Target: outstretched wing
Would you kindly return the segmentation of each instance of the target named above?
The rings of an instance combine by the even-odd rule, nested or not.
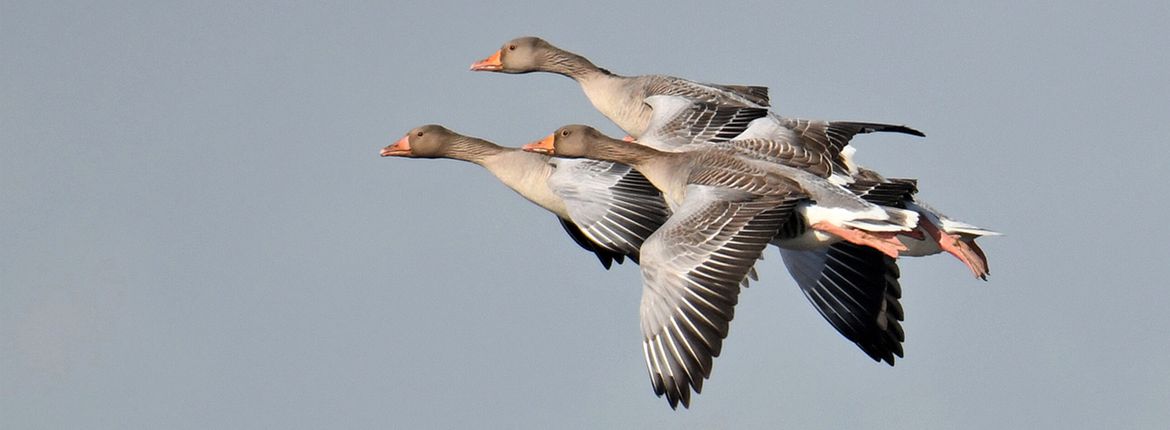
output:
[[[794,207],[800,199],[794,196],[762,196],[721,188],[690,184],[686,197],[675,214],[644,244],[641,263],[644,282],[641,310],[644,353],[653,388],[659,396],[665,395],[673,409],[680,403],[689,407],[690,391],[701,392],[703,380],[709,376],[713,357],[718,356],[734,312],[741,284],[768,243],[786,220],[790,219]]]
[[[612,255],[627,256],[637,263],[640,248],[645,240],[666,221],[669,211],[660,192],[640,173],[626,165],[586,159],[553,159],[557,167],[549,179],[549,185],[555,194],[563,200],[572,222],[581,236],[573,238],[583,247],[595,252],[607,268],[606,259],[622,261]],[[573,237],[573,233],[566,225],[566,229]]]
[[[892,132],[920,136],[925,136],[922,132],[903,125],[857,122],[811,120],[785,117],[771,113],[767,118],[756,121],[741,135],[731,143],[740,140],[775,140],[778,144],[753,149],[765,156],[783,156],[788,147],[795,146],[825,159],[829,164],[832,174],[850,175],[854,168],[850,157],[853,150],[848,147],[852,138],[858,134],[878,132]]]
[[[874,249],[845,242],[841,242],[824,249],[801,251],[780,248],[787,268],[810,303],[836,330],[876,361],[884,361],[893,366],[895,358],[903,355],[904,332],[900,323],[904,316],[900,303],[901,289],[898,280],[900,273],[895,260]]]
[[[717,145],[734,149],[743,156],[775,162],[802,169],[822,177],[839,176],[839,183],[847,183],[852,174],[850,156],[852,149],[847,147],[851,138],[858,133],[885,131],[922,134],[904,126],[871,123],[814,121],[787,118],[772,114],[761,108],[703,102],[678,96],[657,95],[645,98],[645,102],[653,108],[646,131],[639,140],[641,144],[665,151],[686,151],[705,145]]]
[[[768,116],[767,108],[724,105],[697,101],[681,96],[654,95],[646,98],[644,102],[653,108],[646,130],[639,139],[639,143],[661,150],[673,151],[684,150],[691,145],[724,142],[733,139],[747,130],[752,121]]]
[[[769,107],[768,88],[759,86],[724,85],[716,84],[705,84],[675,77],[659,75],[646,75],[639,78],[646,91],[645,96],[659,95],[680,96],[699,102],[707,102],[722,105],[733,105],[765,108]]]

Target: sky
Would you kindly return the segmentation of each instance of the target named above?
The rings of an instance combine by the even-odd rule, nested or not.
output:
[[[688,1],[647,4],[601,1],[554,5],[504,0],[478,3],[366,2],[332,5],[303,2],[0,2],[0,429],[259,428],[1163,428],[1170,419],[1170,370],[1167,199],[1159,180],[1169,171],[1170,58],[1164,53],[1170,2],[757,2],[734,5]],[[706,82],[770,86],[774,109],[785,116],[909,124],[928,137],[865,135],[854,140],[858,161],[889,176],[919,178],[920,197],[957,219],[1006,233],[982,241],[993,273],[982,283],[949,255],[901,260],[906,356],[893,367],[875,363],[836,333],[804,300],[773,249],[758,266],[761,280],[743,293],[723,353],[690,409],[674,411],[652,393],[642,357],[638,312],[642,278],[632,263],[608,271],[565,236],[553,216],[517,196],[476,165],[450,160],[382,159],[377,152],[415,126],[434,122],[511,147],[527,143],[567,123],[587,123],[615,135],[620,131],[592,108],[576,84],[560,75],[472,73],[467,65],[522,35],[538,35],[620,74],[668,74]]]

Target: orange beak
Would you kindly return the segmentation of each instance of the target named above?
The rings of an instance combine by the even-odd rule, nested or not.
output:
[[[494,54],[478,62],[474,63],[470,66],[470,71],[498,71],[502,70],[501,51],[497,50]]]
[[[383,148],[380,154],[382,157],[395,156],[408,156],[411,154],[411,150],[409,142],[409,135],[406,135],[394,144]]]
[[[541,140],[524,145],[522,148],[525,151],[538,153],[552,155],[555,153],[554,141],[555,139],[555,133],[547,136]]]

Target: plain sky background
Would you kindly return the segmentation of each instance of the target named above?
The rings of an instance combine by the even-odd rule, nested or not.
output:
[[[585,2],[567,6],[524,1],[313,4],[302,2],[35,2],[0,1],[0,429],[245,428],[1164,428],[1170,420],[1170,300],[1166,176],[1170,171],[1170,62],[1166,52],[1170,2],[760,2],[730,6],[712,2]],[[576,84],[561,76],[472,73],[467,66],[520,35],[539,35],[620,74],[664,73],[709,82],[768,85],[776,111],[788,116],[906,123],[929,137],[867,135],[855,139],[860,162],[892,176],[918,177],[923,198],[956,218],[1007,233],[982,242],[993,268],[989,283],[976,280],[950,256],[902,260],[907,356],[893,368],[875,363],[831,329],[798,292],[773,249],[759,266],[762,280],[743,293],[723,354],[690,410],[673,411],[652,393],[641,354],[638,310],[641,277],[633,264],[607,271],[566,237],[552,216],[518,197],[477,166],[455,161],[380,159],[377,152],[413,127],[432,122],[515,147],[569,123],[590,123],[616,135],[619,130],[592,109]]]

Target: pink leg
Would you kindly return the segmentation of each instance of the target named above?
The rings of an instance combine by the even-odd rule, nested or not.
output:
[[[822,221],[811,226],[815,229],[833,234],[845,240],[855,244],[872,247],[893,258],[897,258],[900,251],[907,250],[906,246],[894,238],[897,233],[886,233],[870,232],[852,228],[842,227]]]
[[[631,136],[628,135],[622,138],[622,140],[626,142],[634,142],[637,140]]]
[[[973,241],[969,242],[963,241],[960,235],[944,233],[934,224],[928,221],[924,221],[920,224],[926,232],[938,243],[941,249],[951,254],[957,258],[967,266],[977,278],[986,280],[989,271],[985,255],[981,249]]]

